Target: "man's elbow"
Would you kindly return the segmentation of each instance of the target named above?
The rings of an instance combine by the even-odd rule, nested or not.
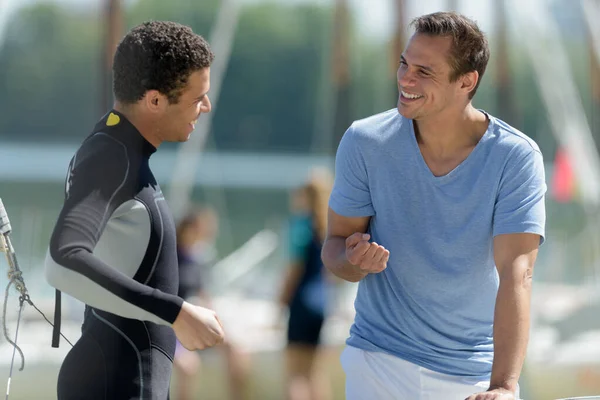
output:
[[[58,263],[53,256],[53,252],[49,249],[46,255],[44,263],[44,270],[45,278],[48,284],[56,289],[63,290],[64,275],[65,271],[64,272],[65,267]]]
[[[62,247],[51,244],[47,252],[44,264],[44,268],[45,278],[49,285],[64,292],[69,282],[69,275],[73,270],[66,265],[77,265],[69,261],[81,252],[86,250],[80,247]]]
[[[500,284],[509,285],[517,289],[531,290],[533,278],[533,274],[534,264],[527,262],[515,262],[514,264],[502,268],[502,272],[500,275]]]
[[[337,276],[336,271],[336,262],[335,257],[332,257],[332,252],[330,248],[329,242],[326,240],[322,248],[321,253],[321,260],[325,268],[331,272],[333,274]]]

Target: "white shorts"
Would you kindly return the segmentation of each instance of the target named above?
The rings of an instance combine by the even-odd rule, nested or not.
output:
[[[346,376],[346,400],[381,400],[385,399],[404,400],[464,400],[472,394],[486,391],[489,386],[489,381],[476,381],[470,378],[448,375],[432,371],[386,353],[365,351],[351,346],[346,346],[341,355],[341,364]],[[519,389],[514,397],[519,398]]]

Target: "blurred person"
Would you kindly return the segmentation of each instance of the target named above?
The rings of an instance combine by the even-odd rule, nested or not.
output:
[[[45,268],[47,281],[58,290],[66,292],[86,304],[81,337],[67,355],[59,372],[57,389],[58,399],[124,399],[137,398],[168,399],[176,338],[189,350],[206,348],[222,342],[225,333],[214,311],[185,302],[178,294],[178,278],[175,225],[159,185],[149,166],[149,158],[163,142],[184,142],[188,139],[198,118],[212,108],[208,97],[210,69],[214,56],[208,43],[188,27],[172,22],[153,21],[144,23],[130,30],[117,47],[113,65],[114,107],[96,125],[78,149],[69,165],[63,206],[51,236]]]
[[[399,61],[397,80],[399,95],[397,108],[354,122],[345,133],[337,150],[335,182],[329,204],[327,237],[322,254],[325,265],[340,278],[359,284],[355,302],[356,316],[340,360],[346,375],[347,399],[513,399],[519,395],[518,381],[527,349],[530,319],[530,297],[534,264],[545,234],[545,181],[543,157],[536,143],[524,134],[486,112],[473,107],[472,102],[489,60],[488,41],[475,22],[457,13],[440,12],[417,17],[411,24],[415,29]]]
[[[178,295],[190,303],[212,308],[211,299],[205,288],[208,270],[215,264],[217,257],[215,242],[218,235],[219,221],[218,215],[212,207],[202,206],[187,214],[177,226],[177,252],[179,263],[179,290]],[[194,398],[195,379],[201,367],[201,358],[198,352],[186,350],[178,341],[175,354],[174,364],[176,375],[175,400],[186,400]],[[238,349],[228,340],[221,345],[217,347],[223,351],[226,358],[230,397],[235,400],[244,399],[247,388],[248,362],[246,355]]]
[[[291,400],[322,400],[330,398],[330,388],[326,377],[318,369],[318,360],[322,326],[326,317],[329,274],[323,265],[320,255],[326,231],[327,205],[331,187],[331,178],[323,172],[314,173],[305,185],[291,193],[291,206],[292,214],[289,227],[289,242],[290,262],[285,275],[278,303],[289,310],[287,332],[286,365],[287,370],[286,383],[286,397]]]

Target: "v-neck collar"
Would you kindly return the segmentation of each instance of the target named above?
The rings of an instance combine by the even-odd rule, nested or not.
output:
[[[430,180],[436,184],[443,184],[455,178],[460,172],[470,164],[472,159],[476,157],[476,155],[480,150],[484,141],[487,140],[493,130],[494,121],[492,116],[482,110],[478,110],[485,114],[489,122],[485,132],[473,149],[464,160],[453,169],[445,175],[439,176],[434,175],[425,160],[417,141],[414,126],[414,121],[410,118],[410,140],[422,172],[426,179]]]

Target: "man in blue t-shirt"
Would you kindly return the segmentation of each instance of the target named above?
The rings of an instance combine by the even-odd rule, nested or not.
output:
[[[488,42],[476,23],[459,14],[443,12],[422,16],[412,22],[415,31],[401,57],[397,77],[399,96],[397,108],[353,123],[340,142],[336,158],[336,176],[330,204],[327,239],[321,255],[325,264],[336,276],[359,284],[355,303],[356,317],[341,359],[346,375],[346,395],[348,399],[518,399],[518,382],[528,343],[531,279],[538,248],[544,239],[546,187],[542,155],[535,142],[508,124],[476,108],[471,103],[489,60]]]

